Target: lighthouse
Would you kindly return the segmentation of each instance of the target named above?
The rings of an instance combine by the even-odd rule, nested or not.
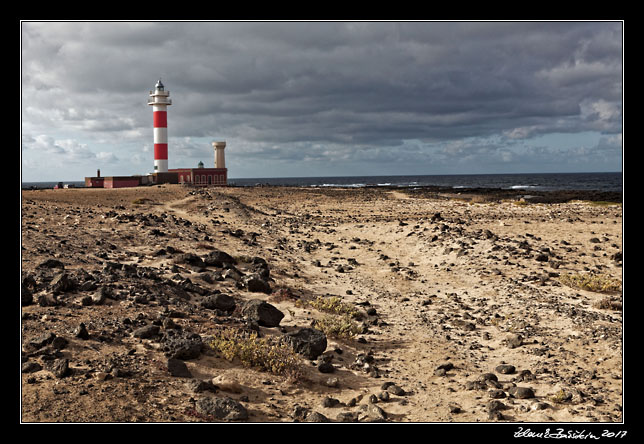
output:
[[[199,162],[197,168],[180,168],[168,169],[167,107],[173,103],[169,98],[169,92],[165,90],[163,83],[159,79],[155,86],[155,90],[149,92],[148,105],[153,107],[154,164],[154,172],[145,176],[140,175],[130,176],[114,176],[102,177],[99,169],[95,177],[85,177],[85,187],[110,188],[132,187],[156,184],[182,184],[192,186],[227,186],[227,171],[224,151],[226,147],[226,141],[218,141],[212,142],[215,156],[215,163],[214,168],[208,168],[204,166],[203,162]]]
[[[168,172],[168,146],[167,123],[167,107],[173,103],[169,97],[169,91],[165,91],[164,86],[160,79],[155,86],[155,91],[150,91],[148,105],[153,107],[154,144],[154,173],[160,173]]]

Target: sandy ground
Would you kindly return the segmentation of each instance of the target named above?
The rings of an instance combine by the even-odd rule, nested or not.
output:
[[[350,418],[356,421],[425,422],[622,422],[622,317],[620,292],[602,293],[562,285],[562,275],[597,274],[621,280],[622,205],[596,205],[579,201],[551,205],[418,193],[389,189],[310,189],[270,187],[197,189],[166,185],[131,189],[82,189],[22,191],[21,271],[35,302],[21,307],[22,355],[21,413],[23,422],[187,422],[213,420],[194,413],[195,402],[201,397],[231,397],[248,409],[248,422],[296,421],[298,405],[333,421]],[[105,263],[130,264],[160,276],[151,286],[187,278],[208,293],[218,290],[239,300],[263,298],[285,314],[278,328],[259,327],[263,335],[276,335],[309,325],[323,313],[296,301],[335,296],[363,312],[363,332],[351,338],[328,337],[327,351],[334,373],[321,373],[314,362],[301,357],[304,378],[298,381],[226,360],[210,349],[184,362],[195,380],[227,379],[215,393],[192,391],[186,378],[171,375],[158,340],[134,337],[134,329],[170,317],[181,329],[208,336],[237,315],[227,318],[199,306],[204,295],[189,291],[185,299],[147,300],[139,294],[146,278],[135,281],[118,273],[104,274]],[[157,254],[170,246],[179,251],[204,256],[215,248],[236,257],[263,257],[270,267],[272,294],[251,293],[231,279],[207,282],[201,278],[206,270],[175,263],[172,254]],[[118,295],[97,305],[82,302],[97,291],[92,286],[53,292],[51,281],[62,270],[37,268],[48,258],[63,262],[66,273],[77,279],[86,273]],[[61,377],[50,364],[66,358],[70,369]],[[354,364],[360,356],[371,356],[371,373]],[[386,381],[404,391],[381,396]],[[42,338],[51,333],[64,341],[43,345]],[[75,331],[84,322],[90,338],[78,338]],[[527,399],[516,393],[515,386],[532,389]],[[502,363],[515,367],[509,374],[500,371]],[[496,381],[484,382],[487,372],[496,375]],[[368,406],[382,408],[379,419]],[[325,398],[338,400],[331,408]]]

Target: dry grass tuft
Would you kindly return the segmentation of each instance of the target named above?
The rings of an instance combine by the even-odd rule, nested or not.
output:
[[[622,281],[606,275],[594,274],[570,274],[568,275],[562,275],[559,279],[562,284],[574,288],[603,293],[617,292],[621,291]]]
[[[288,345],[269,337],[260,338],[255,332],[248,333],[231,328],[224,328],[216,335],[208,345],[228,361],[239,360],[246,367],[250,368],[254,367],[278,375],[286,376],[291,381],[301,380],[303,373],[300,359],[292,348]]]

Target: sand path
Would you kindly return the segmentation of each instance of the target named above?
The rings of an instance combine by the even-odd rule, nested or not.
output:
[[[245,206],[236,224],[246,231],[257,230],[266,219],[273,222],[259,238],[267,250],[276,239],[287,239],[286,248],[270,259],[281,268],[283,284],[301,287],[314,294],[340,296],[349,303],[369,302],[379,313],[375,334],[366,336],[368,344],[355,350],[372,350],[386,376],[413,394],[386,406],[389,413],[410,421],[478,421],[487,417],[486,406],[489,399],[486,392],[464,390],[465,384],[505,363],[514,365],[518,371],[511,375],[498,375],[501,384],[512,384],[520,370],[529,370],[533,374],[551,371],[552,361],[544,358],[555,349],[563,353],[568,364],[578,364],[578,372],[591,362],[580,326],[561,314],[562,306],[551,303],[566,298],[578,308],[583,298],[569,298],[567,289],[555,288],[552,294],[540,290],[538,284],[520,282],[525,276],[520,264],[503,266],[501,260],[486,259],[496,244],[510,244],[515,236],[523,236],[523,218],[530,218],[529,209],[517,212],[510,202],[491,215],[485,206],[456,202],[446,210],[441,202],[413,198],[400,191],[392,191],[384,198],[360,208],[332,202],[316,202],[317,196],[294,200],[277,216],[275,208],[284,203],[238,193],[234,198],[256,211],[249,213]],[[562,378],[543,373],[537,380],[524,383],[534,390],[536,397],[529,400],[509,400],[520,413],[520,420],[549,421],[566,421],[579,417],[566,406],[553,405],[546,411],[533,409],[537,401],[546,401],[563,388],[570,389],[570,384],[561,384]],[[594,346],[605,366],[621,365],[610,344],[602,348]],[[477,226],[505,232],[502,242],[475,237]],[[509,349],[505,340],[515,332],[522,333],[529,345]],[[617,395],[621,389],[613,371],[600,385]],[[314,241],[324,246],[306,254],[296,245]],[[428,233],[440,233],[440,224],[448,226],[444,240],[436,243]],[[436,368],[445,363],[454,364],[447,374],[435,374]],[[600,313],[610,323],[619,322],[619,315]],[[442,210],[442,221],[431,222],[431,216]],[[375,382],[363,392],[377,391],[381,381]],[[524,312],[527,307],[534,307],[534,316]],[[505,413],[506,420],[517,419],[512,413]],[[215,200],[226,196],[229,191],[222,191]],[[459,405],[456,414],[450,403]],[[561,227],[557,227],[556,236],[561,237]],[[318,260],[322,267],[311,267]],[[619,236],[618,232],[610,230],[611,235]]]

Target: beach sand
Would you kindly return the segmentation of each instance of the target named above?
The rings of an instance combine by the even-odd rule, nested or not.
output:
[[[336,189],[265,187],[199,189],[166,185],[142,188],[22,191],[22,422],[181,422],[225,420],[204,412],[203,399],[230,398],[248,412],[243,422],[305,421],[484,422],[622,422],[622,300],[620,291],[599,292],[566,285],[566,276],[598,274],[606,281],[621,282],[622,206],[577,201],[543,204],[478,194],[440,194],[388,188]],[[166,338],[193,333],[205,343],[224,327],[246,329],[248,316],[238,309],[230,314],[204,307],[203,301],[218,292],[233,297],[239,308],[245,300],[262,299],[283,313],[278,327],[259,326],[261,337],[278,338],[328,316],[311,301],[337,299],[361,313],[357,335],[341,338],[328,335],[326,352],[312,360],[300,356],[300,380],[227,360],[206,345],[170,372]],[[258,256],[268,264],[270,293],[250,291],[243,278],[257,270]],[[218,249],[234,257],[238,274],[198,261]],[[200,392],[195,381],[213,381],[219,388]],[[323,361],[330,365],[323,374],[318,367]],[[82,322],[88,336],[78,333]],[[151,327],[152,337],[140,332]]]

